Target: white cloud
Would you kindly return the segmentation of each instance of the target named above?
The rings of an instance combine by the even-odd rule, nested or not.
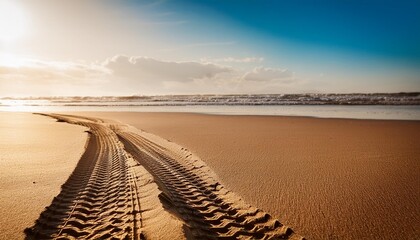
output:
[[[264,58],[260,57],[251,57],[239,58],[235,58],[229,57],[222,60],[225,62],[232,62],[243,63],[260,62],[264,61]]]
[[[257,67],[252,70],[253,71],[248,72],[243,75],[242,79],[246,81],[264,82],[271,81],[285,83],[292,83],[295,79],[294,73],[288,70],[289,69],[269,68],[261,67]]]
[[[94,86],[102,82],[105,76],[109,75],[109,71],[100,65],[75,63],[69,62],[52,62],[33,60],[26,60],[15,66],[8,66],[6,65],[0,66],[0,95],[67,95],[66,93],[76,94],[79,91],[81,95],[87,93],[80,90],[86,86]]]
[[[185,82],[192,81],[197,79],[212,78],[221,73],[232,72],[231,68],[210,63],[188,62],[174,62],[157,60],[152,58],[140,57],[115,56],[104,63],[103,66],[112,71],[113,75],[115,76],[124,78],[133,82],[159,82],[168,81]]]
[[[16,66],[0,64],[0,96],[31,95],[112,95],[143,94],[184,94],[207,93],[272,93],[283,92],[292,89],[301,84],[291,71],[283,69],[258,67],[247,72],[227,66],[213,63],[164,61],[145,57],[130,57],[118,55],[102,62],[92,63],[68,62],[59,62],[30,60],[22,61]]]
[[[264,58],[262,57],[245,57],[241,58],[229,57],[225,57],[227,58],[209,59],[205,58],[201,59],[201,61],[206,62],[221,62],[238,63],[259,63],[264,61]]]
[[[41,83],[41,84],[66,82],[68,80],[83,82],[90,79],[96,79],[110,73],[108,70],[99,65],[74,63],[70,62],[50,62],[34,60],[28,60],[17,66],[0,66],[0,81],[30,81],[36,83]]]
[[[19,62],[19,65],[14,66],[0,65],[0,95],[13,95],[17,94],[42,95],[101,95],[106,94],[115,95],[140,93],[151,94],[160,94],[170,92],[188,92],[193,93],[204,84],[211,85],[218,75],[233,72],[232,68],[211,63],[162,61],[151,58],[139,57],[116,56],[101,63],[91,64],[68,62],[55,62],[49,61],[27,60]],[[171,90],[171,86],[180,86]]]

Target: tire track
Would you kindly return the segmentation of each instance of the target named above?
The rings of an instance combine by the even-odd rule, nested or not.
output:
[[[147,138],[131,132],[116,132],[124,144],[127,151],[137,159],[154,177],[163,192],[160,197],[162,201],[170,211],[176,211],[177,215],[186,223],[195,239],[217,239],[221,238],[232,239],[302,239],[302,237],[298,236],[289,228],[281,224],[278,220],[274,219],[268,214],[258,209],[249,206],[245,204],[239,199],[227,200],[228,191],[222,185],[207,174],[202,167],[198,168],[192,164],[177,158],[179,155],[164,147],[160,144],[157,144]]]
[[[60,121],[87,127],[89,134],[85,151],[72,174],[62,186],[61,192],[43,212],[33,226],[25,230],[27,239],[143,239],[148,235],[153,237],[153,233],[144,233],[145,224],[141,213],[147,210],[141,209],[140,183],[138,174],[148,175],[133,169],[140,163],[152,176],[162,192],[158,195],[150,194],[169,212],[182,221],[185,237],[195,239],[304,239],[263,211],[245,204],[239,197],[225,189],[208,167],[201,161],[192,159],[189,151],[164,141],[156,136],[134,129],[130,126],[88,117],[52,114],[47,116],[52,117]]]
[[[89,128],[89,135],[85,151],[72,174],[62,186],[61,192],[41,214],[35,225],[25,230],[27,239],[104,239],[113,237],[119,239],[141,239],[141,219],[138,193],[133,174],[127,165],[128,157],[114,132],[99,122],[91,119],[78,119],[74,117],[54,115],[49,115],[60,121],[81,125]]]

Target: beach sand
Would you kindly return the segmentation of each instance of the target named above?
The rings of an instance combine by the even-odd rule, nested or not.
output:
[[[24,228],[31,226],[44,208],[50,204],[52,200],[60,191],[60,187],[66,180],[75,167],[84,149],[86,138],[85,128],[68,124],[58,123],[52,119],[28,113],[20,113],[0,112],[0,217],[0,239],[24,239]]]
[[[28,239],[107,239],[111,237],[118,239],[217,239],[221,238],[236,239],[303,239],[289,228],[267,213],[246,203],[239,197],[224,187],[213,172],[195,155],[181,146],[157,136],[117,122],[80,116],[57,114],[44,115],[60,121],[89,128],[89,136],[85,151],[72,174],[63,185],[62,189],[33,225],[24,231]]]
[[[247,202],[268,212],[285,224],[292,227],[294,231],[310,239],[415,239],[420,237],[420,150],[419,146],[420,132],[420,121],[400,121],[325,119],[298,117],[242,116],[226,116],[178,113],[82,113],[87,115],[118,120],[175,142],[197,154],[218,176],[226,187],[239,195]]]
[[[2,239],[21,238],[25,227],[28,239],[46,237],[105,238],[110,236],[133,237],[140,234],[149,239],[170,239],[218,237],[249,237],[256,238],[280,236],[299,240],[301,235],[311,239],[419,239],[420,205],[420,150],[418,146],[420,121],[394,121],[308,118],[302,117],[246,116],[231,116],[177,113],[80,112],[73,115],[49,115],[43,116],[20,113],[0,113],[2,165],[0,169],[1,203],[0,201]]]

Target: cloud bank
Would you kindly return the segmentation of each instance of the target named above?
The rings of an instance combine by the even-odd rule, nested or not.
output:
[[[218,62],[235,63],[260,63],[264,61],[264,58],[262,57],[248,57],[240,58],[230,57],[227,57],[223,58],[211,59],[203,58],[202,61],[205,62]]]
[[[185,82],[192,81],[197,79],[212,78],[221,73],[232,72],[231,68],[209,63],[189,62],[175,62],[163,61],[150,58],[142,57],[115,56],[105,62],[103,66],[111,70],[115,76],[117,76],[137,81],[168,81]]]
[[[294,73],[286,69],[268,68],[260,67],[256,67],[251,71],[246,73],[243,77],[244,80],[249,81],[263,82],[270,81],[275,81],[283,83],[290,83],[294,81],[295,80]]]
[[[248,71],[240,70],[229,66],[208,62],[204,63],[192,61],[187,62],[165,61],[152,58],[137,56],[127,57],[129,56],[118,55],[96,63],[39,61],[35,60],[27,60],[16,66],[0,65],[0,96],[75,95],[116,95],[139,94],[185,94],[208,93],[251,93],[283,91],[285,86],[295,82],[294,73],[288,70],[272,68],[257,67]],[[233,61],[239,62],[258,61],[257,58],[232,59],[228,58],[226,62]]]
[[[60,95],[89,94],[87,87],[93,87],[101,84],[104,78],[109,75],[109,70],[97,64],[85,64],[69,62],[53,62],[33,60],[27,60],[16,66],[4,65],[0,65],[0,96],[26,96],[49,95]]]

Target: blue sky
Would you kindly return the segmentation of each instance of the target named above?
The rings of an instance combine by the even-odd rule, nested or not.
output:
[[[246,3],[241,5],[238,1],[226,1],[231,4],[213,6],[224,14],[231,16],[233,20],[262,33],[273,38],[286,39],[316,46],[334,49],[340,49],[362,53],[370,54],[381,57],[396,58],[400,60],[420,60],[420,21],[419,2],[389,1],[353,1],[266,1],[260,5],[257,1],[241,1]]]
[[[12,75],[26,76],[28,67],[43,76],[47,75],[54,79],[39,79],[39,94],[53,95],[59,86],[72,86],[70,96],[74,92],[87,95],[215,93],[278,93],[301,92],[383,92],[420,91],[420,1],[366,1],[350,0],[336,1],[212,0],[194,1],[190,0],[72,1],[58,4],[50,0],[30,1],[17,1],[27,16],[28,32],[15,41],[2,44],[3,60],[13,59],[25,68],[0,70],[0,84],[15,90],[17,95],[26,95],[25,91],[6,81]],[[93,88],[91,82],[81,77],[86,75],[103,83],[100,88]],[[70,72],[58,72],[65,65]],[[56,84],[56,88],[46,86],[46,82]],[[167,68],[171,75],[163,73],[162,67]],[[64,75],[66,79],[57,79]],[[88,74],[82,71],[89,69]]]
[[[415,63],[419,63],[420,57],[420,1],[412,1],[307,1],[245,0],[236,0],[222,1],[212,0],[190,1],[184,0],[182,1],[169,1],[162,8],[172,9],[199,22],[209,20],[221,25],[227,20],[234,26],[261,34],[261,37],[295,42],[333,50],[343,50]],[[216,18],[223,17],[222,22]]]

